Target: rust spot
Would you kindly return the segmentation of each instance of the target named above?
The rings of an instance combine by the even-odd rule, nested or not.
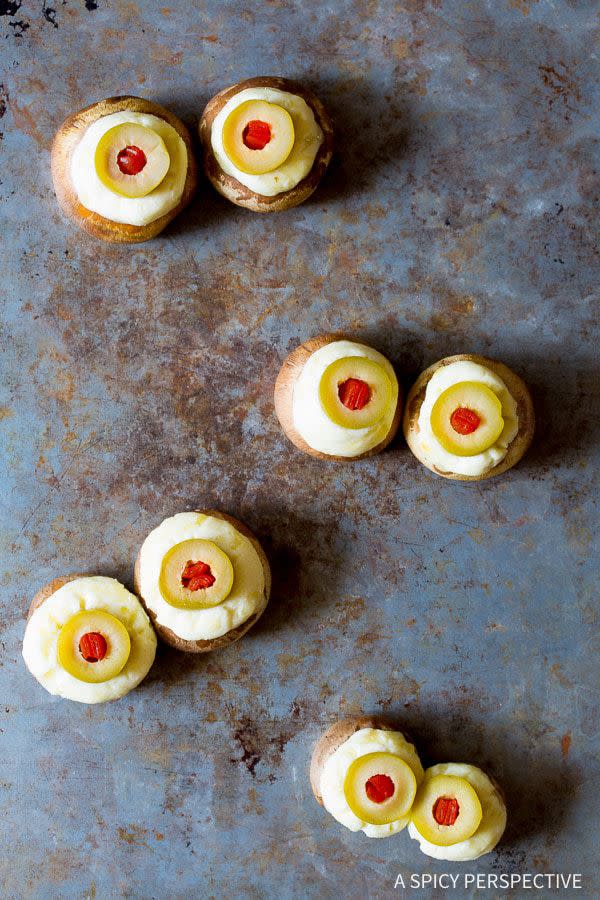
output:
[[[49,140],[45,134],[40,130],[38,117],[32,112],[28,106],[20,106],[11,98],[10,106],[15,126],[17,129],[33,139],[41,148],[48,148],[49,144]]]
[[[318,717],[320,711],[317,703],[299,699],[290,704],[288,715],[283,718],[271,718],[266,711],[255,721],[248,716],[236,717],[234,711],[228,707],[232,723],[233,737],[241,751],[241,757],[231,758],[232,763],[242,763],[254,779],[258,777],[256,770],[259,763],[263,761],[268,773],[267,780],[274,781],[287,743],[304,730],[306,723]]]
[[[265,810],[263,805],[260,802],[258,793],[256,789],[252,787],[248,791],[248,802],[244,807],[244,812],[247,814],[260,815],[258,816],[264,815]]]
[[[571,731],[564,733],[561,739],[561,752],[563,759],[567,759],[570,749],[572,741]]]
[[[151,54],[152,60],[158,64],[163,63],[169,66],[179,65],[183,60],[183,51],[175,51],[167,47],[157,46],[152,49]]]
[[[369,648],[377,645],[382,638],[381,632],[376,630],[371,630],[359,635],[356,639],[355,644],[357,648]]]
[[[240,721],[239,727],[234,730],[234,738],[238,743],[242,751],[242,757],[238,760],[233,758],[232,762],[242,762],[246,767],[254,779],[255,776],[255,769],[261,759],[261,755],[259,735],[256,724],[252,720],[247,717],[243,717]]]
[[[118,833],[119,839],[130,845],[149,847],[144,837],[147,835],[147,830],[132,823],[128,828],[122,827],[118,827],[117,831]]]
[[[5,115],[8,103],[8,93],[4,85],[0,83],[0,119]]]
[[[409,41],[405,38],[399,38],[389,43],[393,54],[398,59],[403,59],[409,55],[410,47]]]
[[[559,663],[554,663],[550,668],[550,672],[555,679],[565,688],[573,688],[573,682],[566,676],[564,674],[562,670],[562,665]]]
[[[509,7],[517,10],[521,12],[524,16],[528,16],[530,11],[531,7],[539,2],[539,0],[509,0]]]
[[[549,100],[549,104],[551,107],[556,99],[561,99],[566,107],[570,109],[572,101],[579,102],[581,99],[581,93],[577,81],[570,76],[566,66],[563,62],[559,62],[556,66],[538,66],[544,85],[548,88],[552,95]]]
[[[66,848],[58,848],[45,854],[44,867],[47,880],[56,883],[64,882],[67,877],[73,877],[81,872],[82,867],[81,860],[79,859],[75,850]]]

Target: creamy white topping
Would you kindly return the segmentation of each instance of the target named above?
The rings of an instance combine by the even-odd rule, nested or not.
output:
[[[146,675],[153,662],[156,649],[156,637],[149,619],[137,597],[114,579],[102,576],[85,576],[65,584],[36,609],[27,623],[23,645],[23,656],[28,669],[46,690],[67,699],[90,704],[118,699],[136,687]],[[130,655],[124,667],[114,678],[102,683],[85,683],[68,673],[58,661],[57,644],[60,629],[74,615],[82,610],[104,610],[120,620],[127,629],[131,643]]]
[[[373,448],[385,438],[392,424],[398,400],[398,383],[393,367],[383,355],[374,349],[365,345],[345,340],[330,343],[314,352],[308,359],[295,383],[293,391],[293,426],[310,447],[322,453],[346,457],[357,456]],[[358,429],[345,428],[333,422],[323,407],[319,394],[320,381],[326,369],[335,361],[345,357],[365,357],[381,365],[389,377],[392,387],[392,401],[383,418],[372,426]]]
[[[157,621],[184,640],[210,640],[221,636],[242,624],[256,612],[262,612],[267,602],[264,570],[257,552],[250,540],[228,522],[214,517],[192,512],[178,513],[165,520],[147,536],[142,546],[140,556],[140,592],[147,606],[155,613]],[[225,600],[216,607],[194,610],[174,608],[163,598],[159,586],[161,566],[166,553],[175,545],[190,539],[204,539],[214,542],[230,559],[235,573],[231,591]]]
[[[476,791],[482,807],[482,817],[479,827],[471,838],[450,846],[437,846],[426,840],[417,830],[413,822],[410,822],[408,829],[409,836],[419,842],[421,851],[431,857],[442,860],[455,861],[472,861],[491,851],[498,843],[505,829],[507,816],[504,801],[487,775],[479,768],[468,764],[446,763],[433,766],[426,771],[426,778],[438,775],[451,775],[465,779]]]
[[[380,838],[394,834],[405,828],[409,821],[408,816],[385,825],[373,825],[363,821],[351,810],[344,793],[344,782],[350,766],[356,759],[372,752],[387,752],[397,755],[410,766],[419,785],[423,778],[423,769],[414,746],[406,740],[400,732],[378,729],[363,728],[356,732],[337,748],[325,762],[321,775],[319,786],[325,809],[339,822],[353,832],[361,830],[369,837]]]
[[[274,196],[294,188],[311,170],[316,156],[323,139],[323,133],[311,109],[304,99],[292,93],[268,87],[257,87],[242,90],[230,98],[214,119],[211,130],[211,143],[214,155],[222,170],[252,191],[263,196]],[[225,152],[222,137],[224,123],[231,112],[240,105],[248,100],[261,100],[278,105],[287,110],[293,121],[295,136],[293,149],[283,164],[273,171],[260,175],[252,175],[243,172],[236,167]]]
[[[73,152],[71,162],[71,179],[80,203],[89,210],[95,212],[112,221],[137,226],[147,225],[169,212],[179,203],[184,189],[188,166],[188,158],[186,145],[175,129],[166,121],[153,115],[124,110],[102,117],[87,128]],[[157,132],[164,141],[170,157],[170,167],[163,181],[145,197],[127,198],[112,192],[99,178],[95,168],[94,158],[99,139],[112,127],[129,122],[137,123]]]
[[[419,434],[417,438],[423,455],[428,462],[444,472],[472,476],[484,474],[497,465],[506,455],[509,445],[518,433],[517,404],[503,381],[488,368],[472,361],[462,360],[438,368],[428,383],[418,419]],[[455,384],[464,381],[475,381],[485,385],[494,391],[501,403],[504,428],[497,441],[485,451],[469,457],[462,457],[449,452],[442,447],[431,428],[431,412],[438,397],[448,388]]]

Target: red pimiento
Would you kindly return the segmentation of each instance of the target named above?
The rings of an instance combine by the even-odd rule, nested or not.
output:
[[[371,392],[367,383],[359,379],[353,378],[349,378],[338,387],[338,395],[341,402],[348,409],[354,411],[363,409],[370,400]]]
[[[216,580],[212,573],[209,565],[200,561],[196,562],[188,561],[181,575],[181,580],[183,587],[191,591],[209,588],[214,584]]]
[[[251,120],[245,127],[242,134],[242,139],[245,146],[252,150],[262,150],[271,141],[271,129],[268,123],[263,122],[259,120]]]
[[[437,799],[433,809],[433,815],[435,820],[439,825],[450,826],[456,822],[459,814],[459,806],[458,802],[455,798],[441,797]]]
[[[100,661],[106,656],[107,650],[107,642],[103,635],[97,632],[91,632],[83,635],[79,642],[79,650],[84,659],[88,662],[93,663]]]
[[[388,775],[382,774],[377,774],[370,777],[365,784],[365,791],[369,800],[375,803],[381,803],[393,796],[395,789],[394,782]]]
[[[474,410],[460,407],[455,409],[450,418],[450,423],[452,427],[458,434],[465,435],[471,434],[478,428],[481,423],[481,418]]]
[[[143,150],[136,146],[127,146],[117,154],[117,163],[121,172],[126,175],[138,175],[143,169],[147,162],[147,158]]]

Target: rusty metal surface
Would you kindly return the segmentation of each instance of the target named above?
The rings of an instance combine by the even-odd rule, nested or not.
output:
[[[0,437],[5,469],[2,476],[1,897],[392,897],[396,873],[462,871],[423,856],[405,834],[380,842],[347,832],[316,805],[306,773],[313,740],[339,714],[374,710],[398,717],[415,736],[425,761],[469,760],[494,772],[508,794],[509,828],[500,850],[467,867],[471,871],[583,872],[585,896],[597,896],[594,743],[599,737],[595,688],[597,568],[593,562],[598,415],[597,247],[593,211],[598,192],[594,110],[596,3],[541,0],[353,2],[140,2],[0,2],[2,89],[0,208],[3,234]],[[196,203],[158,241],[130,248],[97,243],[61,216],[52,194],[48,152],[53,133],[67,114],[103,96],[134,92],[161,102],[192,123],[215,91],[241,78],[266,71],[304,80],[324,99],[335,120],[340,147],[330,172],[314,199],[295,211],[264,217],[237,210],[202,184]],[[84,569],[115,575],[131,585],[133,560],[144,535],[168,513],[197,506],[219,507],[247,521],[264,542],[275,572],[273,603],[258,626],[239,645],[200,659],[161,649],[147,681],[121,702],[90,708],[49,697],[26,671],[19,654],[26,610],[34,590],[55,575]],[[531,385],[539,417],[536,443],[522,464],[497,481],[468,486],[436,478],[418,464],[400,438],[380,457],[344,468],[303,457],[282,437],[272,409],[272,387],[282,357],[311,333],[347,329],[390,355],[406,385],[421,368],[447,354],[471,350],[500,358]]]

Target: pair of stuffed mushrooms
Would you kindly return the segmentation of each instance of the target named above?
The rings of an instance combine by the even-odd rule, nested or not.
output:
[[[337,722],[321,736],[314,749],[310,770],[311,787],[317,800],[342,825],[354,832],[360,831],[373,838],[388,837],[407,828],[409,836],[418,842],[422,852],[434,858],[455,861],[472,861],[494,849],[506,827],[506,807],[500,788],[493,779],[476,766],[464,763],[442,763],[424,770],[414,744],[396,725],[375,717],[362,716]]]
[[[270,596],[271,580],[268,560],[258,540],[242,522],[222,513],[211,510],[179,513],[165,520],[145,538],[136,560],[134,572],[135,595],[113,578],[95,575],[71,575],[54,579],[37,593],[30,606],[23,647],[24,662],[37,680],[51,693],[79,702],[96,703],[121,698],[142,681],[153,663],[156,650],[156,634],[168,644],[186,652],[201,653],[220,648],[240,639],[263,614]]]
[[[462,354],[445,358],[426,369],[409,391],[404,414],[404,433],[410,449],[427,468],[446,478],[475,482],[499,474],[514,466],[521,459],[533,437],[534,415],[531,397],[525,383],[504,364],[473,354]],[[275,385],[275,409],[285,434],[302,451],[318,458],[345,461],[371,456],[383,450],[395,436],[402,419],[402,395],[392,364],[378,351],[341,334],[324,334],[308,340],[289,355],[282,365]]]
[[[159,234],[191,200],[197,188],[198,175],[191,135],[179,117],[154,102],[126,95],[100,101],[67,118],[57,133],[52,150],[52,173],[57,197],[64,210],[87,232],[106,241],[128,243],[147,241]],[[315,190],[331,159],[333,144],[332,124],[321,102],[304,86],[280,77],[261,77],[246,80],[221,91],[207,104],[199,124],[206,175],[217,190],[235,204],[260,212],[283,210],[301,204]]]

